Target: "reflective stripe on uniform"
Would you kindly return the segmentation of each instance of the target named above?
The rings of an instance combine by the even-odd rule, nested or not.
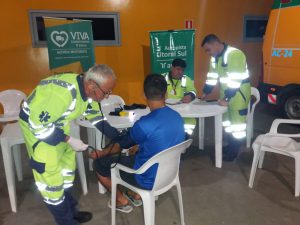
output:
[[[187,80],[185,76],[184,75],[181,79],[181,85],[184,89],[186,86],[186,80]]]
[[[73,182],[74,181],[64,180],[63,188],[66,189],[67,189],[73,186]]]
[[[228,72],[227,74],[229,78],[229,79],[234,80],[243,80],[249,78],[249,71],[247,70],[244,72]]]
[[[25,101],[24,101],[22,106],[24,107],[22,107],[24,112],[29,116],[30,110],[27,102]]]
[[[227,75],[229,79],[227,84],[229,88],[239,88],[241,85],[242,81],[248,78],[249,78],[249,70],[248,72],[247,68],[245,72],[228,72]]]
[[[184,124],[184,129],[194,129],[195,127],[195,125],[191,124]]]
[[[193,130],[191,129],[185,129],[185,132],[190,135],[194,134],[193,133]]]
[[[89,120],[92,124],[93,125],[94,125],[102,121],[107,120],[107,118],[102,116],[96,116],[96,117]]]
[[[224,121],[223,120],[222,125],[223,127],[227,127],[231,125],[231,122],[228,120]]]
[[[55,186],[48,186],[47,184],[36,181],[35,183],[39,191],[54,192],[58,192],[62,190],[63,190],[63,185]]]
[[[228,87],[231,88],[236,89],[240,87],[241,86],[241,82],[240,82],[229,80],[227,84]]]
[[[34,132],[35,137],[37,137],[39,139],[43,139],[48,137],[54,132],[55,128],[54,124],[52,123],[51,123],[46,126],[35,126],[35,125],[29,118],[28,123],[29,121],[29,127],[34,130],[41,129],[38,131]],[[40,128],[45,128],[43,129]]]
[[[74,176],[75,175],[75,171],[73,170],[66,169],[62,169],[61,173],[62,173],[63,176]]]
[[[207,74],[207,78],[213,78],[217,79],[219,77],[218,73],[214,72],[208,72]]]
[[[214,70],[216,68],[216,64],[215,59],[214,57],[211,57],[211,65]]]
[[[241,139],[245,137],[246,137],[246,131],[242,131],[238,132],[232,132],[232,136],[237,139]]]
[[[192,134],[194,129],[195,129],[195,125],[191,124],[184,124],[184,128],[185,132],[189,134],[190,136]]]
[[[229,78],[227,77],[220,77],[220,83],[227,84],[229,82]]]
[[[246,123],[241,123],[243,124],[233,124],[225,128],[225,131],[229,133],[237,132],[241,132],[246,130]]]
[[[52,205],[58,205],[62,203],[64,201],[65,197],[65,196],[60,197],[62,198],[51,199],[47,197],[46,197],[43,199],[45,203]]]
[[[169,80],[169,78],[167,74],[164,74],[166,81],[167,83]]]
[[[205,83],[208,85],[216,85],[217,84],[217,80],[215,80],[207,79]]]

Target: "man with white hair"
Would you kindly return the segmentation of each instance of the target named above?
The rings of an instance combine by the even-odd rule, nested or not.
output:
[[[23,104],[21,109],[19,121],[25,140],[35,181],[44,201],[54,217],[57,224],[62,225],[73,225],[90,221],[93,215],[89,212],[79,212],[76,208],[76,201],[71,195],[70,190],[73,185],[75,174],[75,155],[76,151],[83,151],[87,149],[88,145],[70,135],[70,122],[82,115],[83,115],[94,125],[100,130],[106,127],[113,129],[107,129],[105,134],[109,137],[114,137],[118,135],[118,131],[110,126],[107,122],[99,109],[99,102],[110,95],[116,83],[116,78],[112,69],[105,65],[95,65],[82,75],[70,73],[55,75],[42,80]]]

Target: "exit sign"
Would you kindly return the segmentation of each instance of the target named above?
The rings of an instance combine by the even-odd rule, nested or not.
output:
[[[186,20],[185,23],[185,28],[188,29],[192,29],[193,27],[193,20]]]

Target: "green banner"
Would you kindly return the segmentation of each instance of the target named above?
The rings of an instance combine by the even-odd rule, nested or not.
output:
[[[79,21],[77,20],[70,23],[66,19],[66,24],[59,25],[55,26],[46,27],[46,33],[48,48],[49,59],[49,63],[50,69],[54,69],[60,67],[77,62],[80,62],[83,71],[88,70],[95,62],[92,30],[91,21]],[[54,20],[53,18],[49,18],[50,20]],[[58,20],[63,20],[61,19],[55,19]]]
[[[184,73],[193,79],[194,77],[194,42],[195,30],[175,30],[173,31],[164,31],[150,32],[151,50],[151,66],[152,72],[157,73],[164,73],[169,71],[172,65],[171,66],[172,61],[176,58],[180,58],[186,61],[187,66]]]
[[[274,2],[272,8],[273,9],[283,8],[296,6],[300,6],[300,0],[274,0]]]

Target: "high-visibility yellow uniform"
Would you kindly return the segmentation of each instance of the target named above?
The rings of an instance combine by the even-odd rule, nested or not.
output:
[[[75,169],[75,152],[65,140],[66,135],[70,135],[70,122],[83,114],[91,123],[95,125],[105,119],[99,111],[98,103],[87,98],[83,88],[83,76],[75,74],[59,74],[42,80],[22,106],[19,122],[24,136],[34,177],[38,188],[42,195],[45,202],[50,205],[56,206],[62,203],[65,197],[64,190],[70,188],[73,184]]]
[[[228,107],[228,111],[223,117],[223,126],[225,126],[225,131],[231,133],[232,133],[233,137],[239,139],[246,137],[246,120],[248,104],[250,99],[251,93],[251,89],[248,68],[247,70],[246,58],[243,52],[240,50],[230,46],[224,45],[224,49],[220,55],[216,57],[211,57],[209,71],[207,75],[207,79],[203,91],[205,94],[209,94],[217,83],[220,82],[220,98],[225,100],[229,103]]]
[[[185,95],[190,95],[194,100],[196,96],[196,90],[194,86],[194,81],[186,75],[183,75],[181,79],[177,80],[173,79],[169,71],[168,73],[164,73],[162,74],[165,78],[167,82],[167,98],[178,99],[182,99]],[[192,118],[184,118],[185,125],[184,123],[185,132],[189,134],[192,134],[196,124],[196,120]]]

